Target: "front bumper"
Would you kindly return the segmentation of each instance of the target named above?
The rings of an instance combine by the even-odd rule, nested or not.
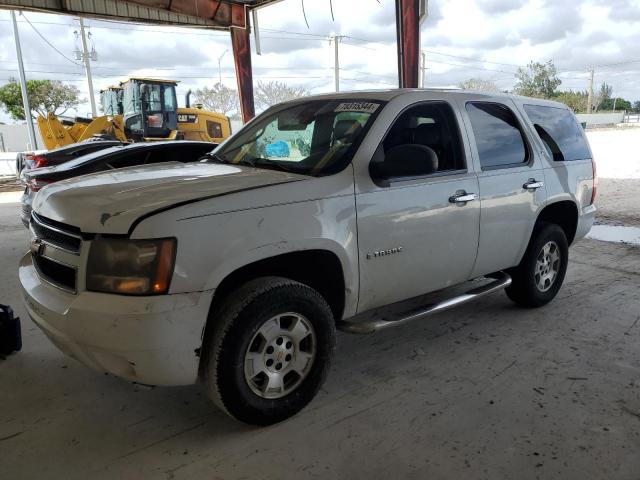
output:
[[[213,291],[141,297],[117,295],[85,291],[75,295],[59,289],[41,280],[28,253],[22,259],[19,266],[19,278],[27,311],[31,318],[60,350],[94,370],[107,372],[130,381],[153,385],[187,385],[197,382],[199,358],[196,352],[201,346],[203,329],[207,319]]]

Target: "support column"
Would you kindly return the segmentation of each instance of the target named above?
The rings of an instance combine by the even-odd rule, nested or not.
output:
[[[29,148],[35,150],[38,148],[37,141],[33,124],[33,120],[27,90],[26,79],[23,62],[20,40],[17,23],[14,10],[10,11],[12,20],[17,60],[19,68],[19,74],[24,113],[26,122],[28,129],[28,135],[30,143]]]
[[[419,76],[420,35],[420,0],[396,0],[396,19],[397,39],[398,61],[399,85],[402,88],[417,88]]]
[[[250,37],[248,13],[247,10],[246,28],[234,27],[230,27],[233,54],[236,73],[242,120],[245,123],[252,119],[255,115],[253,83],[251,59]]]

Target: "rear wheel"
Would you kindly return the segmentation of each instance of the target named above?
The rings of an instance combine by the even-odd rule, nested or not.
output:
[[[568,262],[568,244],[565,233],[557,224],[540,223],[536,227],[526,252],[519,266],[511,270],[512,285],[505,290],[511,300],[520,305],[531,308],[543,306],[551,301],[557,294],[563,282]]]
[[[280,277],[264,277],[249,282],[230,295],[218,311],[213,314],[205,337],[202,376],[209,396],[221,409],[234,418],[249,424],[267,425],[281,421],[295,414],[310,402],[323,383],[329,368],[335,342],[335,327],[331,310],[321,295],[306,285]]]

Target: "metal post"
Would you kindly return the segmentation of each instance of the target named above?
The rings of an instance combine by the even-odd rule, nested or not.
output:
[[[88,85],[89,91],[89,98],[91,106],[92,113],[92,117],[97,117],[97,113],[92,80],[92,76],[90,64],[90,57],[87,46],[84,24],[83,20],[80,16],[79,20],[81,35],[83,51],[82,56],[83,58]]]
[[[421,51],[421,87],[424,88],[426,87],[426,56],[424,51]]]
[[[16,48],[16,52],[19,69],[20,84],[23,103],[23,107],[28,128],[28,134],[31,145],[29,146],[34,150],[38,148],[31,112],[28,96],[26,82],[19,35],[15,12],[11,9],[11,15],[13,24],[14,36]]]
[[[257,9],[251,10],[252,18],[252,23],[254,35],[255,46],[256,54],[261,56],[261,47],[259,31],[258,14]]]
[[[396,0],[396,19],[398,62],[399,86],[402,88],[417,88],[419,79],[420,20],[421,16],[420,8],[421,2],[418,0]]]
[[[615,114],[616,109],[617,95],[616,97],[614,97],[613,111]]]
[[[245,18],[245,28],[235,27],[230,28],[231,33],[232,47],[238,85],[238,92],[240,100],[240,106],[242,118],[245,123],[252,119],[255,115],[253,84],[249,30],[248,25],[249,25],[248,18]]]
[[[339,43],[342,37],[334,35],[332,39],[334,43],[334,71],[335,91],[338,92],[340,91],[339,72]]]
[[[587,108],[587,112],[588,114],[592,113],[593,103],[593,94],[594,96],[593,90],[594,72],[594,68],[592,68],[590,72],[589,86],[588,93]]]

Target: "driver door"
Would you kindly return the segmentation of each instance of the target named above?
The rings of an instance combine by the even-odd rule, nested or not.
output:
[[[356,194],[360,276],[359,312],[417,296],[468,280],[472,272],[477,253],[480,221],[480,203],[478,199],[478,179],[471,165],[469,153],[462,143],[457,115],[448,103],[439,101],[415,104],[399,115],[377,150],[372,162],[381,162],[391,159],[395,164],[386,165],[384,169],[388,178],[374,178],[371,188]],[[425,151],[430,155],[429,166],[421,172],[416,170],[415,159],[404,159],[393,153],[412,150]],[[402,167],[406,160],[412,162],[410,169]],[[431,151],[436,154],[437,160],[434,168]],[[402,145],[412,145],[408,150]],[[394,176],[394,169],[400,173]]]

